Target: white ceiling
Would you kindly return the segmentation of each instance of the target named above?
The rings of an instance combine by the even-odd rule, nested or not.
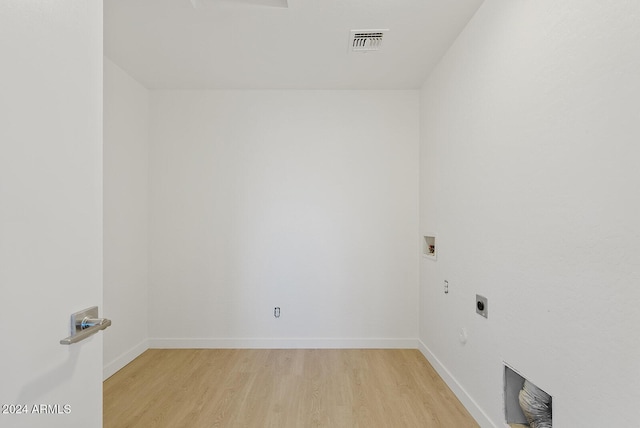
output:
[[[193,8],[191,0],[104,0],[104,54],[148,88],[183,89],[405,89],[420,87],[429,72],[438,61],[481,4],[483,0],[288,0],[288,7],[269,7],[264,4],[286,3],[285,0],[196,0],[203,7]],[[364,54],[347,52],[350,29],[388,29],[381,51]]]

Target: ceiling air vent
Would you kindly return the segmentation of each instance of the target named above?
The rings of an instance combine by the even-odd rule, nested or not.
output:
[[[281,8],[288,8],[288,0],[190,0],[192,5],[194,9],[205,8],[211,8],[220,5],[229,5],[252,6],[274,7]]]
[[[381,50],[382,46],[383,38],[388,29],[382,29],[378,30],[350,30],[350,37],[349,50],[352,52],[362,52],[362,53]]]

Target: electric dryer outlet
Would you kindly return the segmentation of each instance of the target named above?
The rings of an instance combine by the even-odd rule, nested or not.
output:
[[[476,297],[476,313],[486,318],[488,318],[488,299],[485,297],[477,294]]]

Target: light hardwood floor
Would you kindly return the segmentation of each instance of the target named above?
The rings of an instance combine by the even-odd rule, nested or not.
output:
[[[187,428],[222,427],[261,427],[295,428],[318,427],[344,428],[359,427],[434,427],[461,428],[478,426],[418,350],[311,350],[194,349],[190,350],[149,350],[104,382],[104,428],[147,427]]]

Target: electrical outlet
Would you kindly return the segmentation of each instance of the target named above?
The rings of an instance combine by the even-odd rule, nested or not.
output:
[[[279,318],[280,316],[280,307],[275,307],[274,310],[274,316],[275,318]]]
[[[480,295],[476,295],[476,313],[486,318],[488,318],[488,299],[485,297]]]
[[[447,294],[448,294],[449,290],[449,284],[447,280],[444,280],[444,293]]]
[[[465,329],[464,327],[459,330],[459,334],[458,339],[459,337],[459,342],[463,345],[465,345],[467,342],[468,338],[468,334],[466,328]]]

